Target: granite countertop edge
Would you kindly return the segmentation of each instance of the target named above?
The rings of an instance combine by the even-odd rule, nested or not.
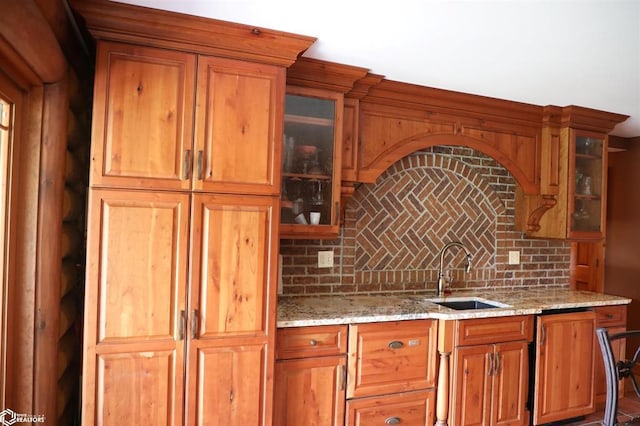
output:
[[[520,315],[534,315],[550,310],[584,308],[602,306],[630,304],[631,299],[608,294],[554,288],[548,289],[486,290],[461,291],[442,297],[437,297],[433,294],[405,295],[378,295],[280,296],[278,300],[277,328],[326,325],[335,325],[419,319],[435,319],[452,320]],[[456,310],[437,305],[433,300],[454,300],[462,298],[493,302],[497,302],[505,307],[471,310]]]

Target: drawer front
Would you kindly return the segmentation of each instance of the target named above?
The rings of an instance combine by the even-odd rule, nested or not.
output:
[[[376,395],[435,387],[436,347],[437,320],[413,320],[404,321],[351,325],[349,332],[348,369],[348,383],[347,394],[348,398]]]
[[[346,354],[347,350],[347,341],[348,325],[336,325],[334,326],[316,326],[304,327],[282,328],[277,330],[276,339],[276,359],[289,359]]]
[[[523,316],[514,316],[485,318],[461,320],[457,321],[456,332],[456,346],[462,346],[498,343],[513,341],[524,340],[531,341],[533,338],[533,317],[529,315]]]
[[[435,390],[430,390],[409,392],[381,397],[372,397],[349,400],[347,404],[347,426],[393,425],[410,426],[425,426],[434,424]]]
[[[625,326],[627,321],[627,305],[614,305],[608,306],[596,307],[594,310],[596,314],[596,327]]]

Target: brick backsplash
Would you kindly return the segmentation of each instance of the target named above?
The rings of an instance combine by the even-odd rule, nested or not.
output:
[[[281,240],[283,293],[290,294],[412,293],[436,290],[440,248],[450,241],[462,241],[472,254],[472,270],[464,273],[464,252],[456,246],[448,251],[444,263],[453,291],[464,288],[547,287],[568,287],[570,267],[570,243],[556,240],[529,239],[514,229],[515,181],[508,171],[493,159],[468,147],[438,146],[409,155],[390,167],[374,184],[361,184],[346,205],[340,237],[333,240]],[[334,268],[317,268],[317,254],[318,250],[334,250]],[[520,251],[520,265],[507,265],[508,250]]]

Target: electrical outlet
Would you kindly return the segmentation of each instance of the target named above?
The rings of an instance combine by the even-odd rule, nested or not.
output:
[[[520,263],[520,252],[518,251],[509,251],[508,254],[508,264],[511,265],[519,265]]]
[[[329,250],[330,251],[319,251],[318,254],[318,268],[326,268],[333,267],[334,261],[333,251]]]

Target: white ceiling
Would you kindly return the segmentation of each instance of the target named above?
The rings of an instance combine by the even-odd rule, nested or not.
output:
[[[318,41],[306,52],[305,56],[367,68],[392,80],[540,105],[576,105],[629,115],[630,119],[616,127],[611,134],[627,137],[640,136],[640,0],[394,0],[326,0],[313,2],[306,0],[119,0],[127,3],[252,25],[316,37]]]

